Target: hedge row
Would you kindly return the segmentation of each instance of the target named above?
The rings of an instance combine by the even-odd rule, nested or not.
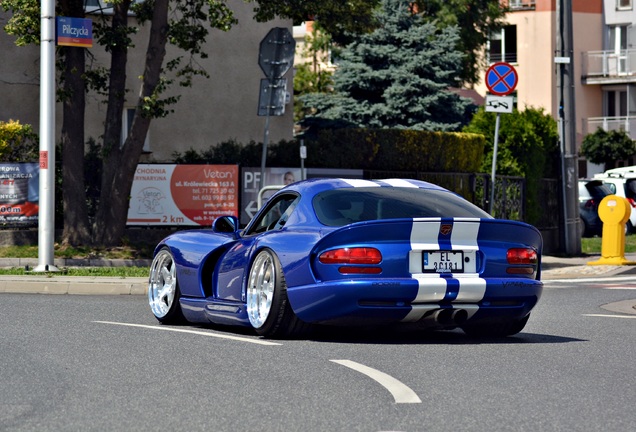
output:
[[[335,129],[322,130],[303,139],[307,149],[305,167],[405,171],[452,172],[474,173],[479,172],[484,155],[485,138],[478,134],[379,129]],[[253,142],[243,145],[234,141],[228,141],[200,153],[190,150],[183,154],[175,153],[175,163],[236,163],[246,166],[259,166],[262,148],[262,144]],[[267,165],[273,167],[299,166],[299,142],[295,140],[269,144]]]

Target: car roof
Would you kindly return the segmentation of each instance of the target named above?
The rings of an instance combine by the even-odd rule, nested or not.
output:
[[[372,180],[358,179],[332,178],[314,178],[290,184],[280,191],[295,191],[301,193],[307,193],[314,195],[323,191],[328,190],[348,188],[377,187],[401,187],[418,188],[450,192],[448,190],[437,185],[423,181],[411,179],[399,179],[395,178],[391,179]]]

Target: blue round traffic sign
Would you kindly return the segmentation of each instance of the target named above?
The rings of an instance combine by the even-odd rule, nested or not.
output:
[[[485,82],[488,89],[492,94],[499,96],[504,96],[513,92],[516,87],[518,80],[518,76],[514,67],[508,63],[500,62],[490,66],[485,75]]]

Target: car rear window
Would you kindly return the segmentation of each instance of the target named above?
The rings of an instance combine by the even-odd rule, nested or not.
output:
[[[604,197],[613,193],[611,189],[607,185],[600,181],[590,181],[585,184],[585,187],[589,193],[590,197],[597,199],[601,199]]]
[[[330,190],[317,194],[313,200],[313,206],[319,221],[323,224],[329,226],[342,226],[350,223],[371,220],[402,218],[435,217],[458,217],[491,218],[489,214],[462,198],[452,193],[444,191],[415,188],[396,188],[375,187],[371,188],[354,188]]]

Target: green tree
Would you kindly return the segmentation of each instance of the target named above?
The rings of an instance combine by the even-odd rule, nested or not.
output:
[[[464,53],[464,57],[459,75],[463,84],[474,85],[480,80],[480,72],[487,68],[486,59],[483,55],[483,50],[492,33],[500,31],[505,24],[504,18],[509,9],[499,0],[416,0],[417,10],[425,16],[427,20],[435,22],[440,29],[450,26],[457,26],[460,36],[457,49]]]
[[[37,134],[34,133],[31,125],[22,125],[19,121],[9,120],[8,122],[0,121],[0,159],[4,162],[37,162],[39,155],[39,143]]]
[[[309,20],[315,20],[323,31],[328,34],[335,44],[342,45],[349,43],[356,34],[367,33],[373,30],[378,24],[375,18],[374,12],[381,0],[332,0],[310,1],[286,0],[258,0],[258,5],[255,9],[255,18],[259,21],[266,21],[278,16],[290,18],[297,24]]]
[[[334,74],[334,93],[309,94],[300,98],[309,112],[307,124],[325,125],[330,122],[342,122],[354,127],[393,128],[445,131],[457,130],[467,122],[470,103],[448,89],[458,84],[457,75],[461,66],[462,54],[455,49],[459,36],[455,26],[438,30],[434,24],[424,21],[421,15],[412,13],[410,0],[383,0],[376,19],[382,25],[371,33],[356,36],[352,43],[343,48],[338,66]]]
[[[61,51],[58,66],[63,81],[58,95],[63,104],[62,149],[64,196],[64,241],[71,244],[85,244],[116,245],[120,243],[125,229],[129,197],[135,170],[151,120],[169,115],[179,97],[165,97],[165,91],[176,85],[191,86],[195,76],[207,76],[206,72],[198,67],[197,58],[206,57],[205,45],[211,29],[229,30],[236,22],[231,10],[223,0],[191,0],[186,2],[174,0],[110,0],[112,9],[94,23],[94,34],[98,43],[110,54],[110,67],[87,70],[84,49],[65,46]],[[85,95],[91,89],[106,98],[107,107],[100,152],[102,159],[100,194],[94,218],[89,218],[84,176],[84,155],[86,150],[84,128]],[[361,19],[342,16],[343,30],[351,23],[360,24],[369,12],[362,7],[366,2],[359,0],[340,5],[340,0],[321,2],[299,2],[295,0],[256,0],[255,19],[266,20],[278,15],[283,18],[298,18],[338,11],[353,14]],[[12,15],[4,30],[15,36],[17,45],[39,43],[40,27],[40,0],[2,0],[1,6]],[[131,36],[142,25],[150,25],[143,69],[136,74],[141,77],[140,88],[134,93],[125,87],[128,51],[132,44]],[[138,94],[137,107],[126,142],[120,145],[125,94]],[[57,0],[56,13],[71,17],[84,17],[84,0]],[[166,45],[172,45],[177,56],[166,58]],[[135,18],[130,18],[130,12],[134,12]],[[336,32],[338,25],[331,28]]]
[[[533,224],[539,219],[542,209],[540,193],[540,179],[557,177],[559,173],[559,154],[557,124],[553,117],[546,113],[543,108],[528,108],[523,111],[519,111],[515,109],[513,113],[501,115],[500,120],[496,173],[500,175],[523,176],[526,180],[526,188],[528,200],[527,211],[527,220]],[[490,173],[492,168],[496,114],[480,108],[464,131],[481,134],[486,137],[485,156],[481,172]]]
[[[304,39],[304,48],[302,51],[303,58],[308,59],[307,63],[302,63],[295,66],[294,83],[294,97],[298,98],[303,95],[311,93],[320,93],[331,92],[333,85],[333,72],[323,66],[329,64],[332,45],[330,35],[321,29],[317,23],[311,33],[307,34]],[[299,98],[294,105],[294,121],[297,123],[303,119],[305,110],[302,102]]]
[[[589,134],[584,137],[581,148],[580,153],[590,161],[596,164],[603,164],[606,170],[616,167],[616,161],[626,160],[636,154],[636,145],[626,132],[619,130],[606,131],[600,128],[593,133]]]

